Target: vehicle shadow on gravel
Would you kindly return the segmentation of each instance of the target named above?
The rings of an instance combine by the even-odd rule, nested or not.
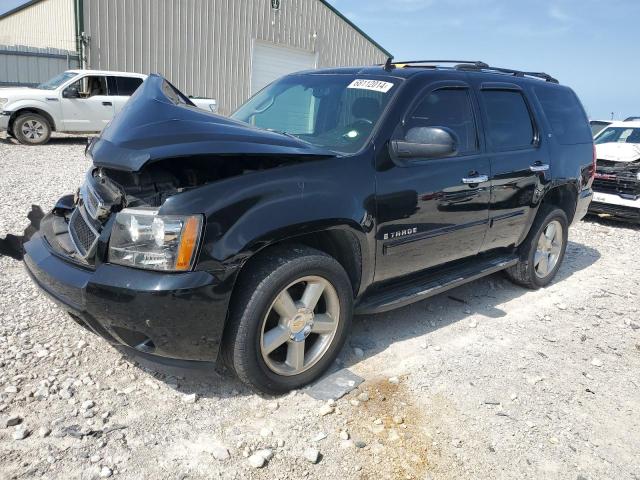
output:
[[[238,380],[231,372],[213,362],[195,362],[177,361],[144,355],[130,348],[113,346],[115,350],[122,354],[123,359],[134,366],[150,374],[158,380],[166,384],[177,392],[187,395],[194,395],[198,398],[225,398],[232,397],[236,398],[248,396],[255,393]]]
[[[56,137],[52,136],[47,143],[43,145],[23,146],[27,148],[40,148],[49,146],[54,145],[86,145],[89,137],[83,136],[65,136]],[[23,147],[19,142],[13,138],[9,137],[0,138],[0,145],[13,145],[19,147]]]
[[[380,314],[355,317],[351,335],[339,358],[344,367],[348,367],[385,350],[394,343],[425,335],[457,322],[463,321],[476,314],[486,317],[483,321],[488,321],[492,318],[504,317],[507,313],[498,306],[531,291],[512,283],[501,272],[470,283],[433,297],[397,310]],[[596,263],[601,257],[598,250],[583,244],[569,241],[565,258],[553,284],[562,282],[576,273]],[[365,353],[360,359],[353,353],[357,347]],[[426,336],[426,344],[432,344]]]

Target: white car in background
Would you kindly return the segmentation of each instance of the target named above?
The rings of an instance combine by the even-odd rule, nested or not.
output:
[[[590,123],[592,134],[594,137],[610,124],[614,122],[610,121],[604,120],[591,120]]]
[[[48,141],[52,131],[68,133],[96,133],[101,131],[122,108],[132,94],[146,79],[147,75],[134,73],[92,70],[68,70],[41,84],[34,88],[22,87],[0,88],[0,132],[5,131],[24,145],[41,145]],[[215,112],[217,107],[214,99],[190,98],[196,106]]]
[[[640,221],[640,121],[612,122],[596,136],[594,140],[596,147],[597,165],[593,188],[594,193],[592,202],[589,210],[594,213],[605,214]]]

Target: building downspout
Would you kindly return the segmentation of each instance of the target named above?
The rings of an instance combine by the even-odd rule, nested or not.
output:
[[[76,41],[76,48],[80,61],[80,65],[82,69],[87,69],[86,42],[84,30],[84,9],[83,0],[74,0],[75,31]]]

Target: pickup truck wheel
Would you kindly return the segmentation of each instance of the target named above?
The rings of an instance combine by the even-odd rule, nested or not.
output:
[[[333,362],[345,341],[351,323],[353,298],[352,288],[346,272],[336,260],[322,252],[305,246],[295,246],[285,249],[277,248],[265,253],[249,266],[236,286],[238,294],[234,299],[223,345],[223,357],[227,365],[233,369],[241,380],[256,390],[270,394],[278,394],[302,387],[320,376]]]
[[[40,115],[32,113],[26,113],[18,117],[13,124],[13,133],[15,137],[21,144],[30,145],[40,145],[44,144],[49,140],[51,133],[51,127],[47,119]]]
[[[564,211],[549,205],[543,205],[540,209],[528,235],[520,248],[520,262],[506,271],[507,276],[516,283],[529,288],[536,289],[546,286],[553,280],[561,264],[565,254],[568,236],[568,220]]]

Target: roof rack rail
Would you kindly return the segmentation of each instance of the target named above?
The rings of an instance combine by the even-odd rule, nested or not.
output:
[[[393,57],[390,57],[385,65],[393,66],[394,65],[405,65],[409,66],[417,64],[431,64],[435,65],[440,64],[456,64],[469,65],[473,66],[477,68],[486,68],[490,66],[484,62],[480,61],[458,60],[421,60],[399,61],[393,61]]]
[[[453,68],[461,70],[490,71],[507,74],[519,77],[526,77],[524,76],[539,78],[552,83],[560,83],[557,79],[543,72],[530,72],[498,67],[493,67],[482,61],[454,60],[423,60],[401,61],[394,61],[394,57],[389,57],[384,65],[385,70],[390,70],[397,65],[401,65],[405,67],[420,66],[426,64],[429,66],[441,64],[454,64]]]
[[[480,68],[478,68],[472,65],[460,65],[456,67],[462,70],[487,70],[496,72],[501,73],[509,74],[518,77],[526,77],[524,76],[539,78],[551,83],[560,83],[557,79],[543,72],[537,72],[521,71],[513,69],[498,67],[489,66]]]

